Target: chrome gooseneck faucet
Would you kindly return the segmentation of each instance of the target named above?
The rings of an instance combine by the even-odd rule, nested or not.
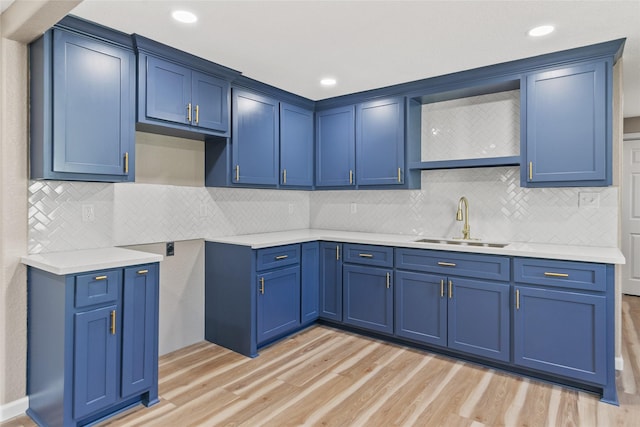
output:
[[[465,207],[464,218],[464,225],[462,231],[463,235],[463,239],[467,240],[470,239],[469,213],[469,205],[468,201],[466,197],[462,196],[459,200],[458,207],[456,215],[456,221],[463,221],[462,203]]]

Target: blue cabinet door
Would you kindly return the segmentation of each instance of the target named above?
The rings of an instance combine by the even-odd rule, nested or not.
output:
[[[452,277],[448,277],[447,289],[449,301],[448,306],[448,346],[453,349],[484,357],[502,361],[510,361],[510,285],[499,283]]]
[[[398,185],[404,183],[405,106],[403,97],[399,97],[358,104],[356,114],[356,145],[357,149],[356,158],[357,182],[359,186],[374,185]]]
[[[305,324],[313,322],[319,317],[319,283],[320,247],[318,242],[309,242],[301,244],[301,322]]]
[[[393,300],[392,277],[393,269],[345,264],[343,268],[343,323],[383,333],[393,333]]]
[[[314,170],[313,161],[314,143],[313,124],[313,112],[281,102],[280,107],[280,186],[305,186],[309,187],[313,185]]]
[[[341,322],[343,317],[342,314],[343,279],[342,272],[342,245],[334,242],[320,242],[319,294],[319,318]]]
[[[575,292],[525,287],[519,286],[515,288],[517,304],[514,316],[514,364],[554,374],[598,384],[606,384],[606,297],[602,295],[594,295]]]
[[[317,112],[316,117],[316,186],[320,187],[343,186],[355,186],[355,127],[354,106],[348,106]]]
[[[556,185],[606,185],[611,183],[610,159],[611,141],[607,104],[607,82],[606,63],[602,61],[572,66],[560,69],[532,74],[526,77],[526,92],[524,96],[526,105],[526,122],[524,150],[526,162],[523,166],[523,184],[533,186],[537,184],[552,183]]]
[[[191,95],[193,112],[192,110],[191,124],[200,128],[223,132],[227,131],[229,126],[228,103],[229,84],[224,80],[205,74],[198,72],[192,71],[192,82]]]
[[[122,323],[118,321],[120,315],[117,305],[112,305],[74,315],[75,330],[74,365],[74,395],[73,415],[75,419],[80,419],[85,416],[114,404],[118,400],[117,379],[118,341],[120,337],[119,328]]]
[[[157,354],[156,339],[158,328],[157,312],[158,284],[157,269],[155,265],[142,265],[124,269],[123,304],[122,348],[122,397],[126,397],[143,392],[151,387],[157,374]]]
[[[278,135],[279,131],[278,118],[278,101],[251,92],[233,89],[232,112],[232,183],[239,184],[277,185],[279,172],[279,152]]]
[[[300,265],[292,266],[259,274],[257,288],[258,295],[257,310],[257,340],[259,344],[287,333],[300,325]]]
[[[78,173],[96,175],[126,176],[130,173],[127,161],[134,156],[135,63],[133,53],[115,46],[63,31],[54,30],[53,53],[53,103],[50,107],[53,111],[53,172],[66,173]]]
[[[191,70],[175,63],[147,56],[146,103],[146,117],[182,124],[190,124],[189,115],[191,100]]]
[[[396,271],[395,276],[395,332],[397,336],[425,343],[447,347],[447,313],[446,276],[400,271]]]

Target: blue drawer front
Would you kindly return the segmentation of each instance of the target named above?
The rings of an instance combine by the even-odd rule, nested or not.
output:
[[[122,280],[122,269],[116,270],[100,271],[87,274],[77,275],[75,281],[75,305],[77,308],[107,303],[114,302],[118,299],[119,288]]]
[[[393,267],[393,248],[381,246],[369,245],[345,244],[344,247],[344,262],[349,263],[386,267]]]
[[[396,252],[396,268],[400,269],[426,272],[449,275],[465,276],[493,280],[510,281],[510,257],[461,253],[418,249],[398,248]]]
[[[257,250],[257,271],[259,271],[291,265],[299,263],[300,259],[300,244],[295,244],[293,245],[281,246]]]
[[[524,283],[596,291],[606,291],[606,265],[602,264],[549,260],[544,259],[514,258],[514,281],[518,283]]]

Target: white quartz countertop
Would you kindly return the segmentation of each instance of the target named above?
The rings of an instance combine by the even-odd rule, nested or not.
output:
[[[120,267],[157,262],[162,261],[163,257],[162,255],[128,249],[113,247],[106,248],[89,249],[28,255],[21,258],[21,263],[58,275],[64,275]]]
[[[609,264],[625,264],[625,259],[619,248],[515,242],[509,244],[503,248],[476,246],[453,245],[438,243],[421,243],[414,240],[432,236],[400,235],[313,229],[287,231],[234,236],[207,238],[206,241],[247,246],[257,249],[318,240],[323,241],[332,241],[346,243],[354,243],[401,247],[499,255],[525,257],[604,263]]]

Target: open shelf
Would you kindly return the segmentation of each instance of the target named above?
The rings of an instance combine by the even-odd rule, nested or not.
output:
[[[501,166],[519,166],[521,161],[520,156],[507,156],[503,157],[481,158],[453,160],[430,161],[418,162],[411,162],[409,165],[409,169],[416,170],[427,170],[446,169],[467,168]]]

